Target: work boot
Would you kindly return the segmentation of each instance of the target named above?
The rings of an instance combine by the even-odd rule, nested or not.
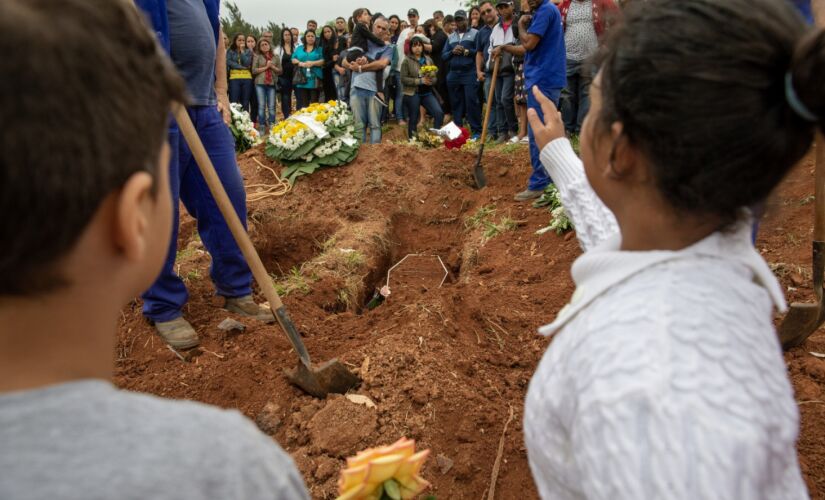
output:
[[[544,190],[534,190],[526,189],[526,190],[516,194],[513,200],[521,202],[526,201],[537,198],[541,196]]]
[[[187,322],[182,316],[170,321],[153,323],[159,336],[171,347],[177,349],[189,349],[199,345],[199,339],[197,333],[188,321]]]
[[[260,305],[256,303],[251,294],[246,296],[234,298],[226,298],[224,308],[229,311],[238,314],[242,316],[252,318],[267,323],[275,323],[275,318],[273,313],[269,307],[264,305]]]

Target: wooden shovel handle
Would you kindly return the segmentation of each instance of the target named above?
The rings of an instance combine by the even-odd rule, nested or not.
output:
[[[825,142],[821,133],[817,133],[815,144],[816,159],[815,160],[815,218],[813,239],[820,242],[825,241]]]
[[[486,107],[482,133],[480,140],[481,144],[485,144],[489,123],[489,119],[493,103],[493,99],[495,91],[495,87],[501,58],[497,57],[495,60],[494,66],[487,98],[487,107]]]
[[[274,312],[281,309],[283,305],[265,268],[246,230],[243,226],[198,135],[184,106],[176,105],[173,110],[175,118],[182,133],[219,208],[255,279]]]

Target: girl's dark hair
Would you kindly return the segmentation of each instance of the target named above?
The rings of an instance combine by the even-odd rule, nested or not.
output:
[[[353,33],[356,25],[358,23],[357,18],[361,16],[365,12],[371,12],[366,8],[358,8],[353,11],[353,13],[348,22],[349,33]]]
[[[716,215],[726,222],[734,221],[740,208],[754,205],[765,199],[797,161],[805,155],[813,140],[815,124],[821,127],[825,118],[825,32],[810,30],[788,2],[771,0],[653,0],[633,3],[624,13],[624,20],[611,31],[599,58],[603,107],[595,124],[604,132],[616,121],[623,124],[623,137],[647,158],[658,188],[670,205],[682,212]],[[808,122],[792,109],[786,96],[786,72],[791,74],[793,88],[805,106],[819,118],[817,123]]]
[[[480,8],[477,6],[473,6],[468,13],[468,19],[467,17],[468,26],[472,26],[473,19],[472,18],[472,11],[476,11],[479,15],[477,19],[477,26],[481,24],[481,15]]]
[[[246,48],[246,35],[241,32],[235,33],[232,39],[232,43],[230,48],[235,51],[237,51],[238,50],[237,45],[238,37],[243,37],[244,48]]]
[[[318,47],[318,37],[315,31],[310,29],[307,29],[303,34],[301,37],[302,44],[305,46],[307,45],[307,36],[310,32],[311,33],[315,36],[315,41],[313,45],[313,50]]]
[[[294,49],[295,43],[294,37],[293,37],[290,29],[285,29],[281,30],[281,46],[283,49],[286,45],[285,38],[285,33],[289,33],[290,37],[290,41],[289,46],[290,46],[290,50]]]
[[[258,45],[259,41],[257,37],[256,37],[252,34],[246,35],[245,42],[246,45],[246,39],[250,38],[251,37],[254,41],[255,39],[255,48],[251,49],[253,53],[257,54],[258,52]]]
[[[395,33],[391,31],[390,35],[396,35],[400,33],[400,26],[401,20],[399,16],[394,14],[389,16],[388,21],[388,22],[393,19],[397,20],[398,24],[398,29],[397,27]]]
[[[322,48],[323,52],[323,56],[326,61],[332,61],[332,58],[336,51],[338,44],[338,38],[335,31],[332,26],[325,25],[322,29],[322,35],[320,40],[320,44]],[[331,33],[331,37],[328,41],[323,35],[324,29],[329,29]]]

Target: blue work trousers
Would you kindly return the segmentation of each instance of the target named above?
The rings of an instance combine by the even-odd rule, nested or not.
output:
[[[381,142],[382,132],[380,119],[381,115],[381,111],[379,107],[383,108],[374,98],[377,92],[356,87],[352,89],[350,97],[350,105],[353,113],[354,121],[363,125],[363,135],[362,142],[367,143],[367,129],[369,129],[370,138],[368,143],[377,144]]]
[[[544,190],[552,181],[552,180],[542,165],[540,159],[540,152],[536,144],[534,134],[532,129],[528,124],[529,145],[532,168],[532,174],[529,180],[528,189],[536,191]],[[540,120],[544,121],[543,113],[540,105],[537,101],[533,94],[532,88],[526,89],[527,97],[527,107],[536,111]],[[540,88],[541,92],[558,107],[562,88]]]
[[[460,80],[456,82],[448,82],[448,91],[450,95],[451,102],[451,106],[453,113],[453,122],[459,127],[463,126],[463,122],[465,117],[469,123],[472,135],[480,135],[482,131],[481,120],[481,107],[477,97],[478,87],[478,81],[469,82]]]
[[[154,322],[170,321],[182,315],[182,308],[189,298],[185,285],[174,269],[177,251],[180,200],[186,209],[197,221],[197,229],[201,239],[212,260],[210,274],[218,295],[229,297],[239,297],[251,294],[251,273],[247,264],[214,200],[189,148],[179,131],[176,123],[169,129],[169,141],[172,154],[170,162],[170,184],[174,214],[172,235],[166,261],[160,275],[150,289],[143,294],[143,314]],[[187,110],[229,197],[240,219],[246,228],[246,197],[242,178],[236,162],[233,137],[215,106],[195,106]]]
[[[515,74],[499,74],[497,78],[495,94],[494,98],[498,123],[497,131],[499,136],[506,134],[513,136],[518,134],[518,123],[516,115],[514,102]]]

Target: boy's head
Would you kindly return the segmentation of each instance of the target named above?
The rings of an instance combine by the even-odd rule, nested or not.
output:
[[[130,0],[5,0],[0,3],[0,50],[6,55],[0,63],[5,77],[0,80],[0,122],[5,126],[0,138],[0,239],[0,297],[42,295],[72,284],[79,275],[77,262],[103,273],[126,267],[129,271],[116,276],[134,288],[151,284],[168,246],[170,217],[166,165],[168,158],[166,134],[171,102],[184,99],[184,85]],[[141,272],[149,274],[141,284],[138,276]],[[27,40],[26,50],[20,50],[20,40]]]

